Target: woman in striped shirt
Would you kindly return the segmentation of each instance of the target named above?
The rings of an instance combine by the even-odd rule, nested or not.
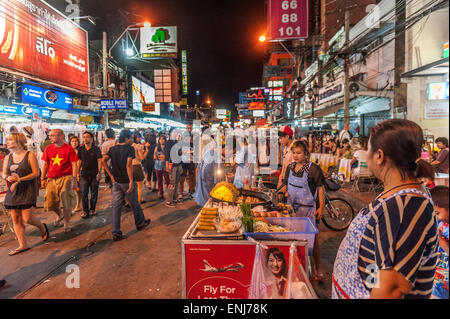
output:
[[[431,197],[422,184],[420,178],[434,178],[432,167],[426,162],[420,159],[423,136],[421,128],[412,121],[394,119],[384,121],[371,129],[367,159],[368,166],[374,175],[384,183],[385,189],[367,208],[362,209],[350,226],[337,254],[334,266],[332,294],[334,298],[360,299],[369,298],[381,299],[400,298],[429,298],[432,292],[433,280],[437,259],[438,237],[437,222]]]

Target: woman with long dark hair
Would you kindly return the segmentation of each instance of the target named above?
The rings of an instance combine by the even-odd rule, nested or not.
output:
[[[283,253],[280,249],[276,247],[272,247],[267,251],[266,258],[266,267],[270,272],[272,279],[266,283],[268,290],[268,298],[273,299],[278,299],[284,297],[287,284],[287,280],[288,272],[287,264]]]
[[[167,139],[165,135],[160,135],[158,139],[158,143],[156,147],[154,152],[155,168],[157,177],[159,194],[159,199],[164,199],[164,191],[163,180],[164,178],[167,188],[169,185],[169,175],[167,169],[167,165],[169,157],[169,148],[167,145]]]
[[[375,176],[384,183],[384,191],[367,207],[362,209],[352,222],[338,251],[334,265],[332,294],[334,298],[359,299],[371,298],[378,299],[405,298],[430,298],[437,259],[436,253],[438,248],[437,223],[432,200],[427,190],[421,182],[421,178],[434,178],[432,166],[421,158],[421,147],[423,140],[422,130],[416,123],[406,120],[394,119],[381,122],[370,130],[370,134],[367,158],[368,167]]]

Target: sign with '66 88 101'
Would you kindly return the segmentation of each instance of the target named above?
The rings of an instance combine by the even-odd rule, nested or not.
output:
[[[268,9],[268,22],[269,30],[268,39],[272,41],[276,41],[298,39],[303,39],[309,37],[309,0],[269,0]]]

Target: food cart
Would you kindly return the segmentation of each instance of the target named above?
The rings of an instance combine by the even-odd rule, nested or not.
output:
[[[292,228],[287,231],[271,232],[263,231],[247,232],[243,224],[245,218],[239,217],[240,205],[227,201],[219,201],[212,196],[202,209],[182,238],[181,242],[182,260],[182,298],[193,299],[239,299],[262,298],[291,298],[316,299],[317,297],[308,279],[310,270],[310,257],[317,228],[307,219],[293,217],[293,213],[281,205],[277,216],[273,210],[265,215],[261,207],[265,205],[270,208],[270,202],[252,203],[252,214],[267,217],[254,217],[259,222],[264,221],[270,225],[270,230],[300,227],[304,228],[302,232]],[[270,285],[269,279],[274,279],[277,275],[285,283],[282,290],[273,289],[269,290]],[[269,260],[275,256],[284,263],[284,267],[273,266]],[[241,194],[251,194],[247,191],[240,190]],[[214,227],[207,223],[211,219]],[[256,228],[262,227],[255,222]],[[224,216],[232,216],[228,220]],[[268,199],[262,195],[261,199]],[[268,281],[261,282],[261,278]],[[268,290],[261,293],[261,289]]]

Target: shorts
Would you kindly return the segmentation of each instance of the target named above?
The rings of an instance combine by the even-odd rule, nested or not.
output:
[[[34,204],[17,205],[8,206],[10,205],[4,205],[4,207],[8,210],[26,210],[31,208],[34,207],[36,208],[36,203],[32,203]]]
[[[59,211],[60,205],[61,203],[64,210],[68,211],[72,211],[76,204],[76,194],[72,187],[72,176],[70,175],[59,177],[60,178],[49,179],[47,183],[44,206],[47,211]]]
[[[141,163],[137,165],[133,165],[133,180],[136,182],[142,182],[145,178]]]

